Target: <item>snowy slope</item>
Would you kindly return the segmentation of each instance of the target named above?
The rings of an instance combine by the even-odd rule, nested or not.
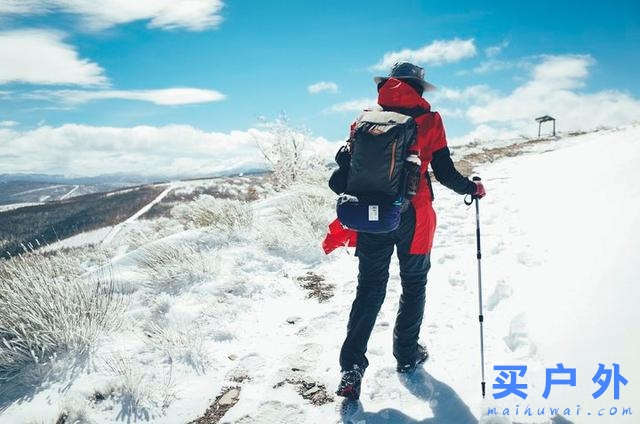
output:
[[[155,205],[161,201],[174,188],[173,184],[168,184],[166,188],[155,198],[131,216],[124,221],[114,226],[105,237],[102,241],[103,244],[109,244],[121,229],[133,222],[148,211]]]
[[[50,251],[65,248],[79,247],[94,244],[99,244],[112,230],[114,226],[107,226],[95,230],[83,232],[59,241],[50,244],[42,248],[43,251]]]
[[[397,375],[390,346],[400,290],[397,264],[393,262],[387,295],[368,347],[370,366],[366,373],[360,402],[347,404],[334,397],[334,401],[317,407],[301,397],[292,381],[301,380],[324,385],[331,394],[340,378],[337,360],[356,286],[357,260],[344,248],[324,258],[319,252],[319,242],[292,256],[281,249],[268,249],[259,242],[259,227],[268,228],[277,214],[277,205],[290,200],[290,192],[255,203],[257,229],[238,236],[193,230],[178,233],[116,258],[110,271],[129,295],[125,326],[98,347],[86,372],[74,372],[65,362],[57,365],[55,376],[35,392],[0,409],[0,423],[53,422],[65,404],[84,405],[87,422],[106,423],[132,422],[185,423],[200,417],[224,387],[241,386],[239,400],[220,421],[231,423],[444,423],[547,423],[551,417],[514,416],[516,406],[573,408],[568,419],[575,423],[637,422],[635,417],[587,417],[601,408],[628,406],[640,414],[640,368],[635,360],[640,352],[637,264],[640,243],[640,126],[546,142],[529,153],[477,168],[490,194],[481,202],[486,361],[488,398],[480,397],[480,378],[474,211],[463,204],[461,197],[436,185],[437,230],[428,285],[426,312],[421,334],[432,355],[424,368],[406,380]],[[152,250],[196,244],[207,249],[207,278],[187,282],[173,292],[158,294],[148,290],[148,276],[141,272],[141,263]],[[137,410],[121,399],[86,403],[96,391],[107,392],[117,378],[103,365],[114,358],[126,358],[130,378],[147,390]],[[527,365],[528,399],[493,400],[494,365]],[[612,388],[595,401],[591,395],[597,387],[591,380],[600,362],[609,366],[616,361],[630,384],[621,388],[621,401],[613,401]],[[545,369],[560,363],[577,369],[577,387],[553,386],[549,400],[543,399]],[[334,285],[334,296],[324,303],[309,297],[296,279],[312,272]],[[150,342],[145,333],[152,322],[161,323],[172,343],[161,346]],[[511,408],[510,418],[484,416],[489,407]],[[580,417],[574,416],[577,403],[581,408]]]

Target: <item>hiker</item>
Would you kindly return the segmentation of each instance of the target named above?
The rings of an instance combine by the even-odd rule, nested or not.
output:
[[[431,164],[434,176],[440,183],[459,194],[483,197],[486,191],[481,183],[470,181],[456,170],[452,161],[440,115],[430,110],[430,105],[422,96],[423,92],[435,88],[424,79],[424,68],[404,62],[394,65],[388,77],[374,77],[378,90],[378,103],[384,111],[396,112],[413,118],[417,128],[411,147],[419,157],[417,188],[406,209],[401,212],[398,227],[391,232],[375,233],[346,229],[338,219],[331,224],[323,246],[327,253],[339,246],[355,246],[359,264],[357,292],[349,317],[346,336],[340,352],[341,379],[336,395],[356,399],[360,396],[361,381],[368,364],[365,354],[372,329],[385,296],[390,261],[395,245],[399,262],[402,290],[393,335],[393,352],[399,373],[410,373],[428,358],[427,347],[417,342],[424,313],[426,279],[430,264],[430,255],[437,218],[432,206],[433,194],[427,166]],[[335,156],[339,167],[332,175],[329,184],[335,193],[345,193],[351,164],[351,151],[343,145]],[[351,125],[350,141],[358,129],[362,117]]]

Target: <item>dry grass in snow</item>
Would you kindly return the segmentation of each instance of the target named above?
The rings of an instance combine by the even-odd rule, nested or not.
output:
[[[115,353],[104,359],[109,372],[114,378],[112,385],[107,391],[110,397],[117,399],[122,405],[124,415],[147,420],[156,414],[161,414],[171,403],[175,398],[175,390],[172,378],[172,366],[160,376],[146,374],[131,358],[119,353]]]
[[[298,187],[277,207],[275,219],[257,227],[259,238],[262,244],[268,249],[280,251],[304,260],[318,260],[324,256],[320,244],[327,230],[328,223],[334,218],[335,196],[327,189],[304,185]]]
[[[220,267],[220,261],[215,249],[202,248],[188,244],[165,244],[157,243],[141,249],[139,256],[140,269],[148,275],[147,287],[155,294],[163,293],[176,294],[193,285],[206,279],[214,278],[219,273]]]
[[[83,352],[91,349],[101,335],[118,328],[123,309],[123,300],[116,292],[113,281],[106,275],[83,277],[78,267],[66,256],[43,256],[36,253],[1,262],[0,277],[0,318],[0,381],[12,379],[28,366],[45,364],[63,352]]]
[[[174,208],[172,214],[188,224],[187,225],[192,228],[202,228],[224,233],[231,236],[241,234],[253,226],[253,212],[249,204],[243,201],[228,199],[217,199],[211,196],[200,196],[197,200]]]

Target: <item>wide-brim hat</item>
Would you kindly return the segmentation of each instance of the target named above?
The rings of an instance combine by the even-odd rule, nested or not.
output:
[[[379,84],[391,78],[396,78],[402,80],[410,80],[420,85],[424,91],[431,91],[436,89],[436,87],[424,79],[425,75],[425,71],[422,67],[406,62],[395,63],[388,77],[374,77],[375,84]]]

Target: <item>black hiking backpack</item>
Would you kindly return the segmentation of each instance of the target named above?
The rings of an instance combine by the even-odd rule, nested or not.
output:
[[[408,171],[419,171],[419,160],[416,153],[409,150],[416,140],[416,123],[411,116],[389,111],[367,111],[360,117],[349,143],[351,156],[345,191],[338,199],[337,208],[338,219],[347,227],[362,232],[380,233],[394,231],[399,225],[401,212],[408,206],[409,198],[407,194]],[[410,154],[413,161],[406,161]]]

